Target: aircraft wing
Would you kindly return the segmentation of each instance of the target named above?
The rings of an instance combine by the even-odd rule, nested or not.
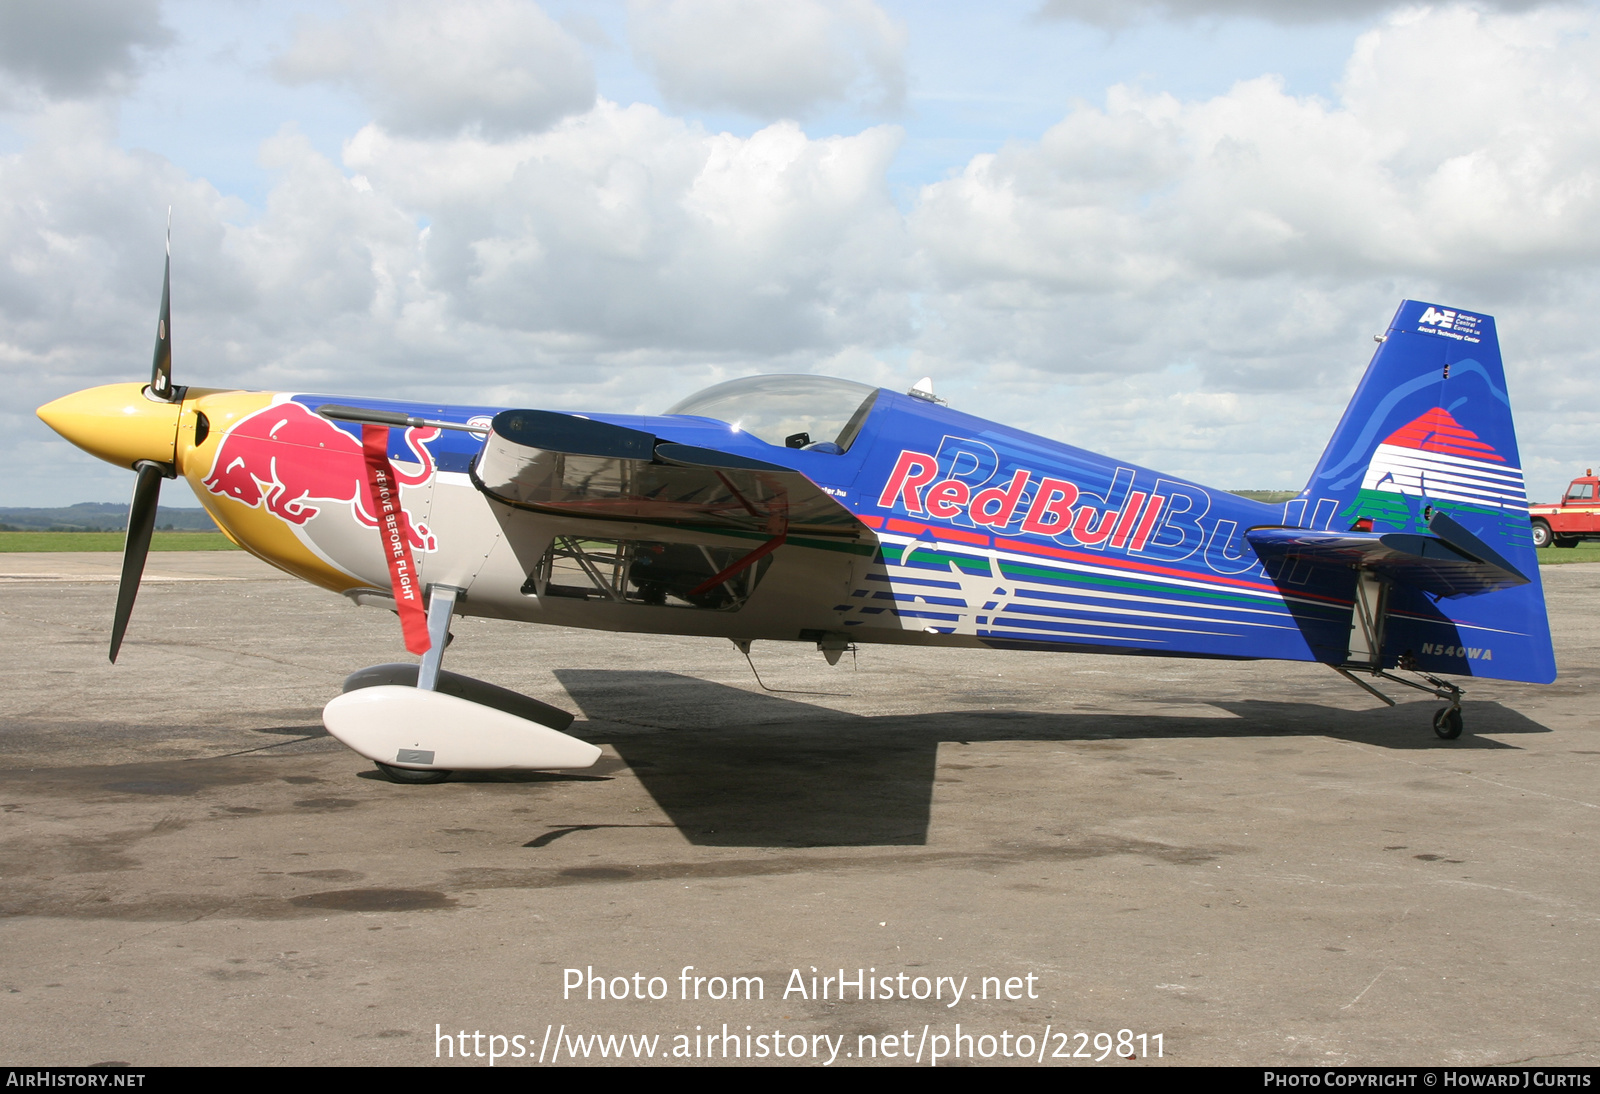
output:
[[[1529,583],[1529,579],[1450,516],[1436,511],[1429,524],[1429,534],[1357,532],[1322,532],[1293,528],[1254,528],[1245,535],[1270,570],[1277,569],[1273,564],[1290,562],[1341,569],[1366,568],[1402,584],[1445,598],[1476,595]]]
[[[568,414],[535,410],[506,410],[497,415],[473,471],[474,482],[491,498],[517,508],[576,517],[686,526],[779,536],[791,534],[850,537],[870,531],[846,508],[798,471],[743,455],[664,441],[649,433]]]

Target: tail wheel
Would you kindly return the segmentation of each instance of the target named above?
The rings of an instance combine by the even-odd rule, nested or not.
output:
[[[1438,737],[1448,740],[1458,739],[1462,734],[1464,725],[1462,713],[1459,707],[1446,707],[1438,711],[1434,717],[1433,722],[1434,731]]]
[[[1549,524],[1542,520],[1534,520],[1531,526],[1533,543],[1535,547],[1541,549],[1549,547],[1553,541],[1553,537]]]

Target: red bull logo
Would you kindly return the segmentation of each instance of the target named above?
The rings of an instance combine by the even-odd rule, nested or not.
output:
[[[903,449],[877,501],[880,508],[902,507],[906,512],[950,521],[965,516],[973,525],[1004,534],[1029,534],[1055,539],[1059,542],[1098,548],[1107,546],[1140,553],[1149,544],[1169,497],[1131,489],[1131,470],[1119,468],[1112,486],[1127,485],[1120,503],[1083,495],[1076,483],[1018,468],[1005,483],[976,490],[970,482],[954,476],[940,480],[940,459],[936,456]]]
[[[297,402],[286,401],[249,415],[232,428],[218,446],[212,469],[202,484],[213,494],[229,497],[251,507],[262,507],[290,524],[302,526],[327,505],[350,504],[356,521],[377,529],[379,507],[372,498],[361,441]],[[399,486],[419,486],[429,481],[436,467],[425,445],[440,434],[436,427],[407,429],[404,441],[422,467],[413,474],[394,468]],[[436,536],[424,525],[409,520],[411,548],[429,552],[436,550]]]

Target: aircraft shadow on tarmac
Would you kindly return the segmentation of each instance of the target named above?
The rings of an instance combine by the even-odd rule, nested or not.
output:
[[[1398,749],[1500,749],[1516,747],[1475,734],[1549,733],[1549,729],[1493,701],[1464,704],[1467,732],[1453,743],[1437,739],[1431,729],[1432,701],[1376,710],[1353,711],[1307,703],[1249,700],[1209,703],[1233,717],[1208,717],[972,710],[867,717],[666,672],[563,669],[555,673],[589,723],[574,726],[575,735],[611,744],[690,843],[713,846],[826,846],[921,845],[926,843],[939,745],[944,742],[1242,738],[1321,736]],[[530,843],[540,847],[563,834],[557,831]]]

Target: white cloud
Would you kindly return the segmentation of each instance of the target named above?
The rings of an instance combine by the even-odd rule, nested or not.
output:
[[[379,123],[397,132],[428,136],[451,136],[466,130],[497,138],[542,130],[563,117],[589,109],[596,96],[592,64],[576,41],[535,4],[513,0],[459,0],[445,5],[419,0],[389,0],[359,5],[345,18],[331,22],[309,17],[302,19],[290,48],[277,59],[276,72],[289,83],[321,81],[352,86],[371,106]]]
[[[402,207],[424,211],[431,221],[422,278],[463,321],[529,334],[569,352],[605,353],[645,349],[764,355],[892,338],[905,333],[904,228],[882,180],[900,138],[896,129],[870,129],[856,136],[810,140],[791,123],[778,123],[746,138],[711,134],[645,106],[602,105],[541,135],[506,144],[459,140],[445,149],[367,128],[347,148],[346,163]]]
[[[32,89],[54,99],[81,98],[125,89],[138,69],[142,54],[169,45],[174,35],[161,21],[160,0],[14,0],[0,5],[0,70],[21,88]]]
[[[633,409],[658,409],[686,391],[662,372],[680,363],[703,378],[783,359],[798,370],[856,348],[909,338],[904,225],[883,181],[900,133],[879,127],[855,136],[810,140],[789,122],[743,137],[710,133],[648,107],[603,104],[538,136],[505,141],[407,139],[370,125],[348,143],[344,167],[328,161],[291,128],[263,145],[262,160],[278,176],[264,209],[256,216],[158,158],[116,150],[104,125],[69,126],[60,114],[39,129],[50,136],[0,162],[0,318],[8,366],[31,374],[11,395],[30,406],[76,386],[144,376],[159,282],[161,216],[174,201],[174,369],[177,382],[402,392],[468,398],[513,391],[545,405],[584,405],[586,390]]]
[[[906,31],[870,0],[677,0],[631,0],[630,37],[638,61],[653,72],[664,99],[676,107],[730,109],[766,120],[803,117],[823,106],[846,102],[866,111],[894,111],[902,104],[905,81],[902,58]]]
[[[1487,311],[1499,317],[1529,472],[1553,481],[1585,458],[1599,420],[1586,393],[1600,357],[1587,323],[1600,308],[1600,67],[1594,13],[1553,9],[1502,16],[1451,8],[1402,12],[1359,39],[1336,102],[1294,96],[1264,77],[1201,101],[1118,87],[1098,106],[1077,106],[1039,138],[984,153],[898,210],[886,182],[902,134],[891,126],[817,140],[786,121],[744,137],[715,133],[646,105],[597,104],[534,133],[427,136],[381,120],[350,136],[337,163],[288,127],[261,148],[275,179],[263,208],[250,209],[157,156],[118,149],[109,106],[59,102],[25,123],[25,147],[0,157],[0,364],[9,380],[0,430],[28,440],[11,457],[20,482],[96,465],[38,437],[31,407],[87,383],[140,378],[148,371],[166,205],[174,210],[175,375],[179,382],[364,392],[580,409],[656,411],[700,384],[753,371],[826,371],[903,387],[927,372],[957,407],[1206,481],[1241,487],[1298,485],[1332,429],[1386,319],[1404,295]]]
[[[1037,13],[1041,18],[1074,20],[1105,27],[1120,27],[1153,19],[1190,20],[1214,18],[1253,18],[1286,25],[1364,20],[1404,7],[1418,7],[1418,0],[1045,0]],[[1475,0],[1475,6],[1487,10],[1520,11],[1546,5],[1561,0]]]
[[[1116,87],[1103,108],[1079,107],[1035,142],[975,157],[957,177],[927,187],[910,223],[934,287],[923,305],[940,319],[919,346],[929,369],[963,369],[976,359],[1023,384],[1056,381],[1140,389],[1150,411],[1135,424],[1104,423],[1111,434],[1155,461],[1182,454],[1179,423],[1191,421],[1193,405],[1172,402],[1187,390],[1234,392],[1265,408],[1257,393],[1297,394],[1330,429],[1383,323],[1403,295],[1443,301],[1499,314],[1524,411],[1550,408],[1573,349],[1592,362],[1596,352],[1564,333],[1563,308],[1586,315],[1600,260],[1600,45],[1592,12],[1549,10],[1514,17],[1457,8],[1402,12],[1358,40],[1336,104],[1288,95],[1275,78],[1259,77],[1204,102]],[[1292,444],[1297,468],[1314,456],[1324,432],[1261,422],[1264,432]],[[1032,398],[1018,408],[1040,431],[1061,433]]]
[[[1514,278],[1550,262],[1587,262],[1600,240],[1600,41],[1568,34],[1580,24],[1573,17],[1487,17],[1460,10],[1396,20],[1358,41],[1338,105],[1288,95],[1272,76],[1248,81],[1209,101],[1192,102],[1115,87],[1104,109],[1079,108],[1037,142],[974,158],[959,178],[929,187],[918,217],[946,282],[1015,280],[1063,289],[1143,293],[1195,277],[1241,278],[1289,271],[1304,276],[1422,275],[1456,281]]]

